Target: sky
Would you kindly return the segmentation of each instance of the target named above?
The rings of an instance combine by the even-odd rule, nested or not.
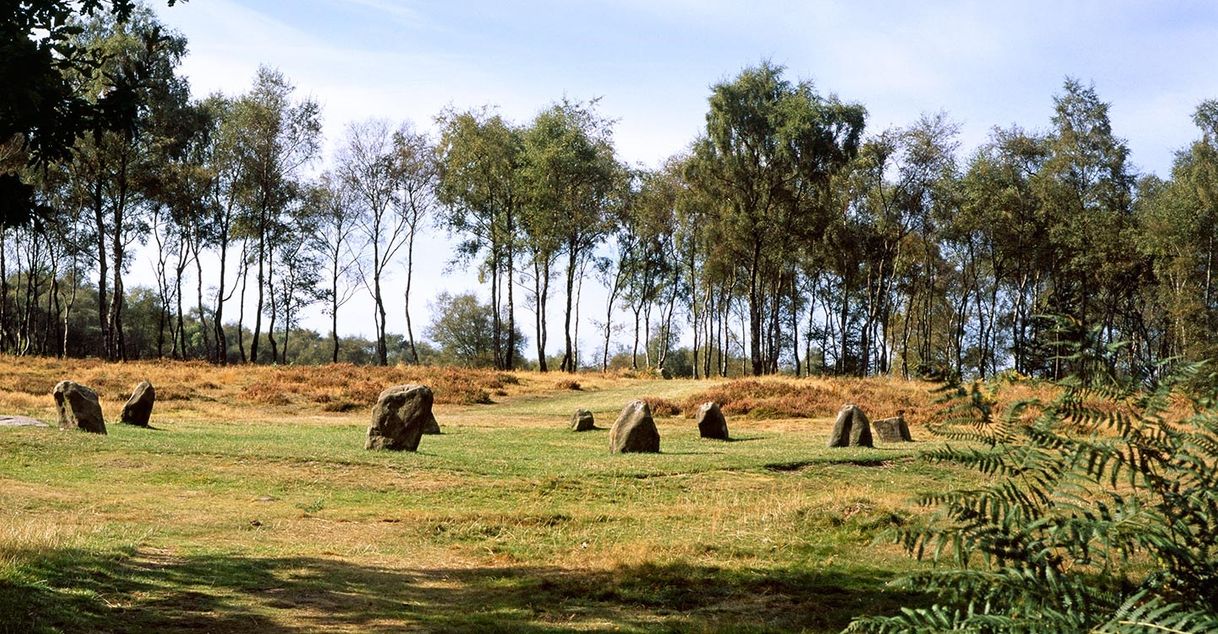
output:
[[[765,59],[786,67],[789,80],[811,80],[818,90],[867,107],[869,133],[914,123],[922,114],[943,111],[960,126],[961,158],[985,141],[993,126],[1047,129],[1055,95],[1068,75],[1093,84],[1110,109],[1114,133],[1127,140],[1136,171],[1167,176],[1174,153],[1199,136],[1189,117],[1199,102],[1218,95],[1218,3],[1202,1],[966,1],[884,2],[673,0],[534,1],[506,2],[378,0],[191,0],[168,8],[157,2],[160,19],[186,36],[191,50],[182,67],[198,98],[217,91],[236,96],[249,88],[259,64],[276,67],[323,108],[328,161],[349,122],[379,117],[433,131],[435,114],[448,107],[463,109],[492,105],[507,118],[524,123],[556,99],[599,100],[599,112],[615,121],[615,141],[621,160],[650,167],[685,149],[703,128],[710,87]],[[415,323],[427,323],[427,300],[440,291],[480,290],[475,274],[448,265],[451,243],[439,228],[422,245],[412,313]],[[345,334],[372,334],[372,324],[359,318],[370,304],[360,298],[339,330]],[[321,312],[315,309],[304,325],[329,331]],[[604,315],[604,302],[592,291],[587,310]],[[404,319],[399,313],[388,329],[402,332]]]

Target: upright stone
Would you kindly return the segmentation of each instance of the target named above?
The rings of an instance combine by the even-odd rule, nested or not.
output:
[[[862,409],[853,404],[847,404],[840,410],[828,443],[828,447],[874,447],[869,421]]]
[[[423,434],[428,435],[438,435],[442,433],[437,420],[434,415],[429,412],[429,414],[423,425]]]
[[[428,387],[421,385],[403,385],[386,389],[380,395],[372,410],[372,423],[367,433],[366,450],[379,449],[416,451],[423,433],[429,423],[436,424],[431,410],[433,402],[433,393]]]
[[[873,424],[875,428],[876,435],[880,441],[896,443],[903,442],[912,442],[912,438],[907,424],[903,416],[903,411],[898,411],[897,417],[876,420]]]
[[[594,430],[595,428],[593,412],[585,409],[580,409],[575,412],[571,420],[571,430],[577,432]]]
[[[696,416],[700,437],[721,440],[729,440],[729,435],[726,420],[717,403],[713,402],[707,402],[700,406]]]
[[[659,434],[651,414],[650,409],[646,402],[640,400],[636,400],[627,405],[621,412],[610,430],[610,447],[611,453],[658,453],[660,442]]]
[[[155,401],[155,390],[151,383],[145,380],[139,383],[135,388],[133,394],[126,403],[122,411],[121,418],[122,423],[146,427],[148,426]]]
[[[59,417],[59,428],[64,429],[80,429],[89,432],[103,434],[107,433],[102,412],[97,395],[93,390],[85,386],[69,381],[63,381],[55,386],[53,393]]]

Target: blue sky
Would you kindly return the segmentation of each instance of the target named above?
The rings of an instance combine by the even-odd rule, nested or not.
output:
[[[788,67],[789,77],[814,80],[819,89],[868,106],[870,131],[911,123],[922,113],[944,110],[961,125],[965,151],[982,142],[993,125],[1047,126],[1052,97],[1067,74],[1095,84],[1102,98],[1111,103],[1115,132],[1129,140],[1135,164],[1144,171],[1167,172],[1173,152],[1196,136],[1188,117],[1201,98],[1218,97],[1218,2],[725,2],[717,0],[623,0],[592,2],[412,2],[404,0],[192,0],[159,13],[189,38],[192,53],[184,68],[198,92],[239,92],[247,87],[259,63],[273,64],[325,107],[328,137],[336,139],[346,121],[371,117],[406,118],[425,128],[440,108],[496,104],[507,116],[524,121],[558,97],[602,98],[602,112],[616,119],[619,150],[625,159],[652,165],[685,147],[702,125],[709,86],[765,58]]]
[[[468,108],[491,104],[509,118],[523,122],[557,98],[600,99],[601,113],[615,119],[618,153],[629,162],[653,166],[688,146],[703,125],[709,87],[766,58],[787,67],[790,79],[811,79],[821,91],[866,105],[870,133],[914,122],[922,113],[944,111],[960,125],[962,157],[985,140],[992,127],[1016,124],[1032,130],[1048,127],[1053,97],[1067,75],[1092,83],[1111,108],[1114,133],[1128,140],[1136,170],[1167,175],[1174,152],[1198,136],[1189,118],[1200,100],[1218,96],[1218,2],[1029,1],[1007,2],[730,2],[719,0],[607,0],[592,2],[414,2],[406,0],[193,0],[171,8],[157,4],[162,19],[188,37],[191,52],[183,67],[199,97],[214,90],[236,95],[248,88],[259,63],[278,67],[306,94],[322,103],[330,152],[347,122],[375,117],[409,121],[426,130],[442,107]],[[424,243],[416,312],[440,289],[478,288],[473,274],[444,271],[449,249],[441,231]],[[603,300],[592,299],[585,311],[603,315]],[[353,322],[349,332],[372,333]],[[319,311],[312,326],[325,330]],[[402,330],[391,318],[390,330]]]

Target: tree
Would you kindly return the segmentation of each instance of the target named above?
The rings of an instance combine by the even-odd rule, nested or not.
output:
[[[566,255],[565,350],[560,369],[570,372],[577,370],[572,333],[572,320],[577,272],[606,231],[605,214],[620,192],[622,172],[614,156],[611,122],[597,115],[594,109],[595,103],[585,104],[564,100],[539,114],[524,136],[525,180],[529,183],[530,235],[534,236],[536,257],[549,258],[557,245]],[[544,313],[544,296],[539,296],[538,313]],[[539,338],[545,337],[539,326]]]
[[[361,238],[360,250],[372,249],[356,261],[361,279],[373,300],[378,359],[383,366],[388,362],[386,331],[387,312],[385,307],[382,283],[388,268],[403,247],[413,247],[413,237],[421,218],[430,206],[431,179],[434,171],[431,167],[426,141],[404,125],[393,134],[384,119],[349,125],[346,141],[339,158],[338,173],[345,187],[351,192],[356,209],[355,226]],[[413,260],[411,254],[408,258],[408,275]]]
[[[483,110],[462,112],[446,111],[436,119],[442,131],[437,149],[438,163],[438,200],[445,209],[440,222],[452,233],[462,237],[455,260],[469,262],[482,254],[481,271],[489,274],[494,344],[494,366],[503,370],[516,367],[517,349],[513,286],[520,210],[523,200],[520,190],[520,177],[522,145],[521,131],[498,116]],[[505,317],[508,325],[501,327],[497,322]]]
[[[436,299],[433,305],[434,320],[426,330],[426,336],[440,346],[442,358],[450,363],[475,367],[495,367],[496,340],[510,339],[523,347],[524,337],[519,333],[509,338],[502,333],[498,339],[492,329],[497,325],[505,325],[505,320],[495,320],[491,314],[492,306],[481,303],[473,293],[453,295],[443,291]]]
[[[291,101],[294,88],[280,72],[264,66],[259,68],[253,89],[234,103],[228,114],[235,129],[242,131],[235,150],[238,162],[238,197],[242,211],[234,230],[254,243],[252,257],[257,266],[255,320],[249,361],[258,363],[263,314],[269,314],[268,340],[272,349],[272,359],[279,357],[273,330],[277,311],[266,303],[277,299],[273,291],[274,277],[275,245],[285,228],[285,213],[300,191],[300,171],[317,157],[320,141],[320,108],[313,100]]]
[[[710,188],[710,193],[723,201],[717,221],[725,225],[724,246],[738,262],[747,288],[751,369],[756,376],[768,370],[762,354],[762,330],[771,312],[776,314],[780,273],[790,265],[795,246],[802,243],[791,232],[815,236],[825,224],[824,211],[818,204],[830,177],[850,160],[858,148],[866,114],[861,106],[843,103],[835,97],[820,97],[809,82],[793,84],[782,78],[783,68],[767,63],[745,70],[733,81],[715,85],[712,91],[705,135],[696,143],[694,152],[700,181]]]
[[[82,46],[77,38],[81,29],[79,19],[112,19],[117,26],[126,23],[140,5],[136,0],[91,0],[87,2],[73,2],[69,0],[33,0],[7,3],[0,11],[0,82],[6,88],[0,99],[0,228],[26,223],[50,210],[35,203],[33,187],[19,175],[23,163],[40,169],[68,158],[78,137],[110,129],[109,113],[128,95],[117,91],[95,100],[97,93],[79,89],[102,76],[104,56]],[[172,7],[177,0],[168,0],[167,4]]]
[[[356,213],[350,198],[350,193],[335,176],[327,172],[309,191],[306,202],[312,210],[311,214],[316,220],[317,231],[314,235],[314,247],[322,256],[322,265],[328,285],[321,294],[327,302],[327,312],[331,321],[331,333],[332,349],[330,357],[332,363],[339,363],[340,338],[337,332],[339,309],[353,297],[356,286],[348,282],[354,275],[356,260],[351,241],[355,228]]]

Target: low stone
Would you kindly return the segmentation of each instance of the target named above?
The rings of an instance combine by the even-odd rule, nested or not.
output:
[[[862,409],[853,404],[847,404],[841,408],[835,422],[834,427],[828,443],[828,447],[874,447],[869,421]]]
[[[717,403],[713,402],[707,402],[700,406],[696,415],[700,436],[704,438],[723,440],[729,440],[729,435],[726,420]]]
[[[140,382],[135,388],[133,394],[124,406],[121,415],[121,423],[144,427],[148,427],[155,400],[155,390],[151,383],[145,380]]]
[[[51,425],[39,420],[22,416],[0,416],[0,427],[48,427]]]
[[[53,389],[53,396],[55,400],[59,418],[59,428],[64,429],[79,429],[94,433],[107,434],[102,412],[96,392],[88,387],[69,381],[62,381]]]
[[[432,391],[427,386],[413,384],[392,387],[385,390],[379,395],[377,403],[372,407],[372,423],[367,433],[365,448],[371,450],[376,449],[416,451],[426,427],[433,423],[438,427],[431,410],[434,398]]]
[[[903,416],[903,411],[898,411],[898,415],[895,417],[877,420],[873,422],[875,434],[881,442],[889,442],[893,443],[906,442],[912,442],[912,438],[907,424]]]
[[[585,409],[579,409],[573,415],[571,421],[571,430],[577,432],[594,430],[595,428],[593,413]]]
[[[645,401],[637,400],[627,405],[618,416],[610,430],[610,453],[659,453],[660,438],[649,407]]]

